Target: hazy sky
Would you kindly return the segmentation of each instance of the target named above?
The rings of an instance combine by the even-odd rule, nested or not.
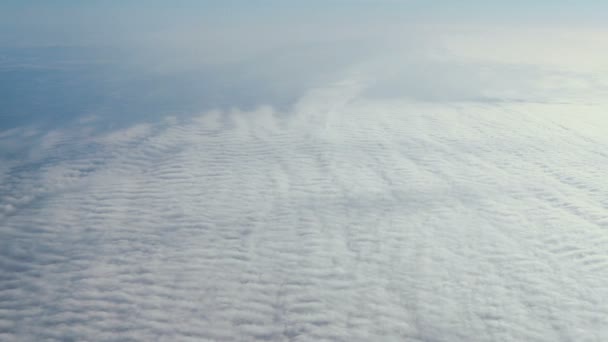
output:
[[[0,110],[5,117],[20,118],[76,115],[82,112],[129,112],[131,117],[154,111],[195,111],[198,107],[261,105],[279,106],[293,101],[306,89],[355,72],[377,84],[371,92],[380,95],[409,93],[412,97],[428,99],[487,98],[481,93],[522,98],[536,94],[542,69],[555,68],[577,72],[605,70],[608,53],[602,19],[608,5],[600,1],[475,1],[339,0],[298,2],[271,0],[249,1],[138,1],[22,1],[8,0],[0,6],[0,64],[5,72],[0,86],[8,96]],[[14,50],[26,47],[42,48],[55,47],[59,50]],[[59,68],[67,71],[62,74],[39,71]],[[0,123],[0,127],[13,127],[13,119]],[[13,70],[15,65],[29,68],[26,72]],[[69,50],[64,47],[85,47],[92,50]],[[32,84],[32,78],[47,80]]]
[[[322,25],[348,25],[351,30],[361,30],[368,25],[392,22],[396,24],[457,24],[486,23],[510,25],[600,25],[608,5],[603,1],[586,0],[582,1],[466,1],[350,0],[309,1],[303,2],[270,0],[250,1],[201,1],[185,0],[168,2],[131,0],[123,1],[27,1],[7,0],[0,3],[0,45],[97,44],[117,44],[143,36],[152,37],[167,30],[176,30],[176,27],[205,30],[229,26],[232,30],[245,29],[259,29],[264,26],[286,29],[295,24]]]

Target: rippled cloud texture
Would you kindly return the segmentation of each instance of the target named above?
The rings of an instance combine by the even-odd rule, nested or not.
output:
[[[608,32],[597,16],[605,6],[588,0],[575,4],[539,1],[531,4],[489,5],[484,2],[336,1],[302,4],[275,1],[175,2],[171,7],[156,1],[24,2],[8,1],[0,6],[0,292],[0,341],[187,341],[386,341],[603,341],[608,339],[608,133]]]

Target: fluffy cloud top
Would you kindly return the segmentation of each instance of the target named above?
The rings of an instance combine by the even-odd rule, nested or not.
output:
[[[47,137],[46,151],[27,162],[14,162],[3,169],[0,253],[0,332],[3,340],[289,340],[541,340],[571,339],[600,341],[608,335],[605,277],[608,218],[603,171],[607,166],[605,136],[587,129],[604,123],[602,106],[463,102],[440,103],[364,98],[360,82],[348,81],[313,90],[286,114],[266,107],[255,111],[212,112],[186,121],[175,119],[92,136],[69,129]],[[576,126],[564,112],[585,114]]]

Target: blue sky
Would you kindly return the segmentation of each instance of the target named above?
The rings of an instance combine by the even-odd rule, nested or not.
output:
[[[532,1],[427,1],[389,0],[371,1],[367,0],[293,1],[262,0],[258,1],[199,1],[185,0],[168,2],[131,0],[127,1],[25,1],[7,0],[0,3],[0,45],[33,45],[53,42],[57,44],[82,44],[118,40],[123,33],[139,33],[190,22],[200,24],[202,20],[208,25],[287,25],[295,21],[347,22],[353,25],[363,25],[367,22],[414,22],[447,24],[476,22],[481,23],[560,25],[566,23],[580,25],[600,24],[608,6],[604,1],[550,1],[546,0]]]
[[[369,57],[369,53],[386,54],[386,48],[424,54],[426,46],[441,46],[434,40],[441,35],[423,33],[411,28],[420,24],[444,34],[460,27],[475,26],[480,33],[498,27],[509,30],[529,26],[551,26],[568,29],[579,26],[600,25],[608,4],[601,1],[510,1],[334,0],[290,1],[268,0],[249,1],[241,0],[211,1],[179,0],[174,1],[142,0],[77,1],[73,0],[41,1],[4,0],[0,4],[0,50],[0,57],[5,69],[0,85],[6,94],[18,93],[6,100],[0,110],[3,115],[22,116],[26,113],[38,113],[39,108],[52,108],[59,112],[81,112],[83,104],[99,103],[97,107],[116,109],[114,99],[129,94],[137,87],[154,83],[145,79],[162,80],[171,86],[161,92],[169,97],[155,96],[139,98],[143,104],[150,99],[162,99],[163,103],[199,103],[195,91],[185,100],[182,95],[189,92],[172,92],[168,91],[197,83],[192,89],[206,89],[205,94],[214,93],[204,101],[215,105],[224,103],[230,88],[240,104],[261,101],[274,104],[285,102],[306,85],[344,66]],[[69,60],[89,62],[85,70],[75,69],[61,73],[54,71],[7,71],[6,66],[13,64],[34,64],[38,67],[53,68]],[[84,47],[103,50],[96,51],[71,50],[63,51],[64,61],[52,56],[58,51],[6,52],[24,47]],[[191,72],[188,76],[142,76],[150,70],[169,70],[173,72]],[[116,63],[111,67],[91,63],[113,59]],[[47,91],[49,82],[58,94],[59,102]],[[21,87],[29,87],[32,79],[42,80],[26,92]],[[143,108],[147,111],[154,106],[146,104]],[[195,75],[206,75],[195,82]],[[113,86],[122,90],[108,92]],[[132,98],[130,104],[140,103]]]

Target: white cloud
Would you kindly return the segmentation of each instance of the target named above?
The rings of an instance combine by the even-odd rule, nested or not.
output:
[[[607,187],[602,172],[607,167],[606,140],[593,128],[604,122],[603,105],[451,102],[422,102],[409,100],[365,98],[361,81],[349,81],[312,90],[287,114],[267,107],[254,111],[213,112],[185,122],[169,120],[90,137],[58,131],[42,139],[49,153],[22,165],[13,163],[2,175],[0,236],[0,331],[3,340],[83,339],[240,340],[480,340],[601,340],[608,336],[606,276]],[[579,113],[580,123],[572,124],[572,115],[553,115],[558,107],[561,113]]]

